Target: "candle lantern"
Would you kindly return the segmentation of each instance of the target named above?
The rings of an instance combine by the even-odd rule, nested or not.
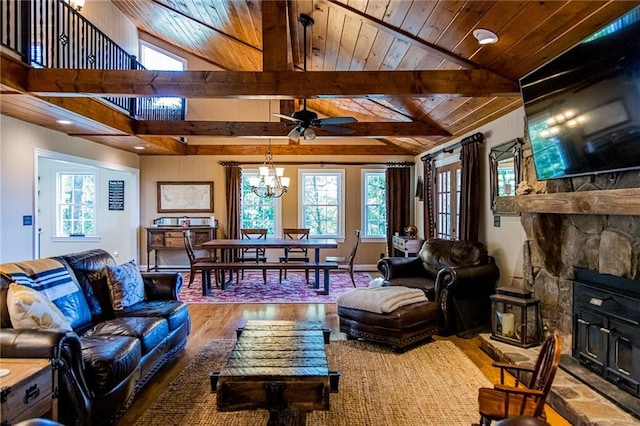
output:
[[[532,292],[527,290],[517,288],[505,287],[496,288],[496,294],[491,296],[492,304],[492,333],[491,338],[497,340],[526,348],[536,346],[540,344],[541,336],[541,330],[539,300],[533,297]]]

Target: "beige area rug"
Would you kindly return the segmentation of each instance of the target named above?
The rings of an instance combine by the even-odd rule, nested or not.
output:
[[[330,394],[330,411],[315,411],[307,415],[307,425],[383,426],[432,425],[469,425],[479,420],[477,404],[477,389],[491,384],[467,356],[450,341],[433,341],[399,355],[385,347],[360,341],[334,341],[326,346],[329,368],[340,372],[339,392]],[[232,347],[235,340],[214,340],[206,346],[139,420],[137,425],[265,425],[268,417],[267,410],[243,411],[218,413],[216,409],[216,395],[210,392],[209,371],[219,371]]]

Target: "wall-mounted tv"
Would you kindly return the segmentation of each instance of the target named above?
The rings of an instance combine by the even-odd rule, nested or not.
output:
[[[529,74],[519,79],[537,178],[543,180],[634,169],[640,168],[640,8],[636,8],[619,19]]]

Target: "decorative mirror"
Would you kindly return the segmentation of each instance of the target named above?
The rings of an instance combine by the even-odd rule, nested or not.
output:
[[[497,201],[497,197],[510,196],[514,196],[518,184],[520,180],[521,158],[521,148],[522,140],[517,138],[492,148],[489,155],[490,163],[491,207],[494,213],[499,213],[496,208]]]

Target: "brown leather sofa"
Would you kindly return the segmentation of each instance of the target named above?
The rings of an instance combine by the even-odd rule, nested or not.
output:
[[[81,291],[67,301],[67,312],[74,312],[70,321],[73,331],[64,331],[48,329],[12,329],[7,306],[7,293],[10,277],[0,274],[0,353],[6,358],[50,358],[57,369],[59,380],[59,421],[66,425],[95,425],[113,423],[129,405],[138,391],[152,378],[159,368],[178,355],[185,346],[190,332],[190,318],[187,305],[176,297],[182,285],[182,276],[176,273],[142,273],[145,290],[145,300],[115,312],[110,301],[105,267],[117,264],[108,252],[97,249],[56,257],[68,271]],[[19,262],[28,268],[31,261]]]
[[[443,335],[467,333],[471,334],[488,327],[490,323],[491,302],[489,297],[494,293],[499,274],[494,258],[488,255],[486,246],[480,242],[438,239],[426,240],[416,257],[387,257],[379,260],[377,266],[385,281],[383,285],[395,285],[421,289],[426,293],[428,300],[437,302],[439,309],[438,335]]]

